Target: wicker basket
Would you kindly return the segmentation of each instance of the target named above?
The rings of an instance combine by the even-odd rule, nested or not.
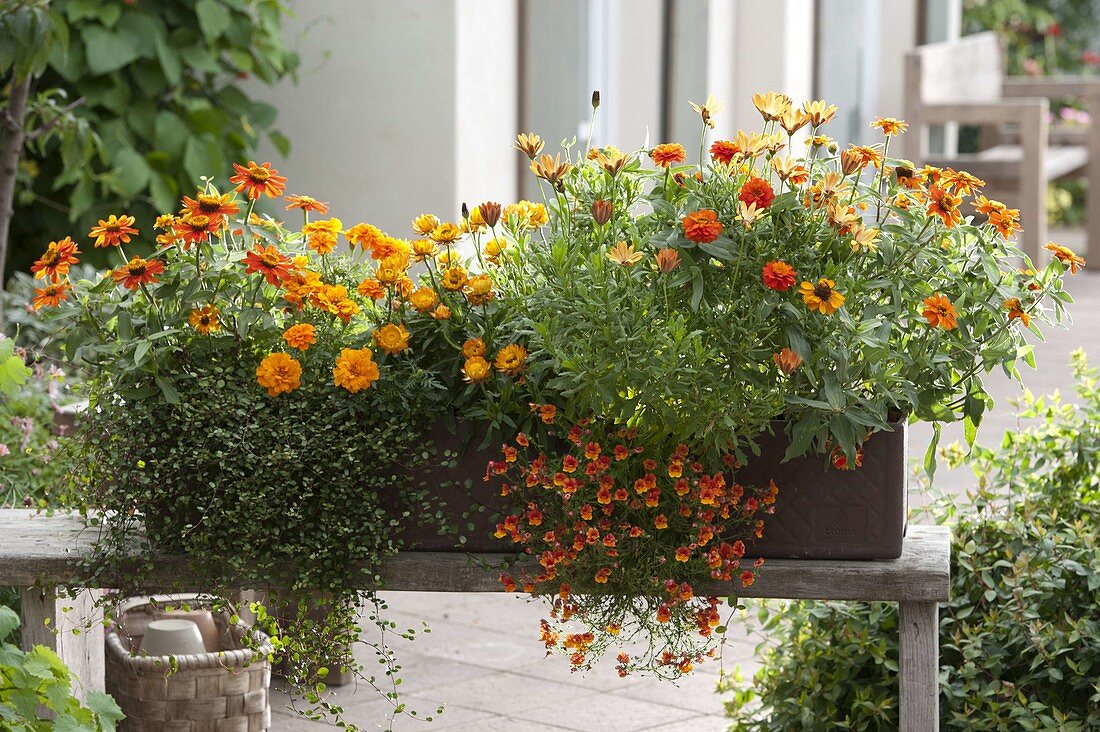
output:
[[[148,601],[140,601],[121,608],[106,636],[106,689],[116,700],[127,717],[118,728],[123,732],[256,732],[269,730],[271,723],[269,692],[271,670],[266,655],[272,648],[266,636],[258,636],[260,644],[256,651],[240,647],[244,629],[231,624],[227,615],[215,613],[214,618],[220,632],[225,650],[216,653],[188,654],[175,657],[176,671],[169,673],[171,658],[135,655],[132,649],[139,644],[146,623],[155,618],[155,610]],[[196,599],[187,598],[188,603],[195,605]]]

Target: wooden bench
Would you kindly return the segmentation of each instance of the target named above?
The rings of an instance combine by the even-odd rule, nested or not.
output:
[[[715,582],[697,589],[698,594],[726,595],[732,593],[742,597],[899,602],[900,618],[900,727],[907,732],[932,732],[939,729],[938,654],[938,604],[949,599],[950,563],[950,534],[947,528],[911,525],[900,558],[892,561],[837,561],[769,560],[757,582],[746,589]],[[0,510],[0,584],[22,587],[24,644],[41,643],[57,650],[84,689],[103,689],[103,637],[99,634],[52,633],[51,628],[70,629],[91,611],[94,590],[81,591],[78,601],[58,597],[53,588],[74,582],[76,562],[95,544],[95,531],[84,528],[81,518],[66,514],[49,516],[24,509]],[[496,567],[515,556],[508,554],[477,554],[477,561],[463,553],[406,551],[386,561],[382,573],[386,590],[474,592],[500,592],[498,573],[484,565]],[[183,574],[184,560],[167,556],[159,565],[151,584],[174,584]]]
[[[904,138],[904,156],[915,163],[964,169],[986,181],[985,195],[1021,209],[1021,249],[1035,261],[1047,236],[1047,182],[1083,172],[1090,182],[1087,200],[1088,269],[1100,269],[1100,257],[1094,252],[1100,239],[1100,77],[1004,77],[1001,43],[995,34],[987,31],[957,40],[924,45],[907,54],[905,70],[905,117],[911,126]],[[950,123],[981,126],[986,134],[992,129],[999,143],[975,153],[955,155],[930,155],[928,144],[928,126]],[[1050,98],[1079,98],[1098,122],[1084,129],[1051,131],[1049,123]]]

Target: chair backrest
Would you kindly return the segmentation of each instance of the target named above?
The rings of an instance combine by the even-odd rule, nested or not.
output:
[[[1001,98],[1004,80],[1003,55],[999,39],[994,32],[982,32],[959,39],[920,46],[907,54],[907,71],[910,75],[907,94],[917,93],[918,98],[910,101],[920,104],[931,104],[976,101],[989,101]]]

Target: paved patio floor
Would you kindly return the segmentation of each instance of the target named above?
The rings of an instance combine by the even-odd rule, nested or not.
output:
[[[584,676],[569,673],[564,657],[543,658],[537,630],[542,606],[513,596],[439,593],[387,593],[390,617],[404,627],[419,628],[423,619],[433,631],[411,643],[397,641],[404,669],[402,689],[405,701],[422,715],[433,714],[438,703],[447,702],[446,712],[431,724],[399,717],[393,729],[457,732],[645,731],[658,732],[708,732],[726,729],[721,698],[715,693],[719,664],[704,664],[678,685],[639,678],[619,679],[609,662]],[[1100,273],[1083,273],[1068,279],[1068,287],[1077,302],[1071,309],[1075,322],[1069,331],[1053,331],[1037,348],[1038,369],[1032,373],[1024,366],[1026,383],[1035,394],[1061,389],[1067,396],[1073,383],[1067,361],[1073,348],[1083,347],[1100,367]],[[348,711],[347,718],[367,729],[386,729],[389,707],[369,686],[338,689],[335,697]],[[997,372],[988,381],[998,404],[979,431],[979,439],[996,444],[1002,432],[1018,424],[1009,400],[1020,393],[1018,386]],[[727,672],[737,665],[749,676],[758,668],[753,657],[754,643],[740,627],[733,627],[724,661]],[[288,697],[281,692],[272,695],[274,731],[320,731],[324,726],[299,718],[287,709]],[[938,473],[936,486],[955,491],[966,489],[967,470]],[[931,431],[921,425],[911,432],[911,452],[916,460],[922,455]],[[1052,238],[1079,251],[1085,250],[1080,232],[1052,232]],[[961,429],[946,429],[941,444],[962,439]],[[368,650],[360,660],[374,663]]]

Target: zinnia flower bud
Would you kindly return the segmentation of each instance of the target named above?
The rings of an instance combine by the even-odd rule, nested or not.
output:
[[[613,210],[612,204],[608,201],[600,199],[593,202],[591,209],[593,218],[596,224],[601,226],[605,224],[610,220]]]
[[[591,102],[594,110],[600,106],[600,94],[599,90],[593,90]]]
[[[779,352],[773,354],[773,359],[782,373],[789,375],[799,368],[802,362],[802,358],[791,349],[785,347]]]
[[[494,202],[484,202],[478,207],[482,218],[487,226],[493,227],[499,222],[501,215],[501,204]]]

